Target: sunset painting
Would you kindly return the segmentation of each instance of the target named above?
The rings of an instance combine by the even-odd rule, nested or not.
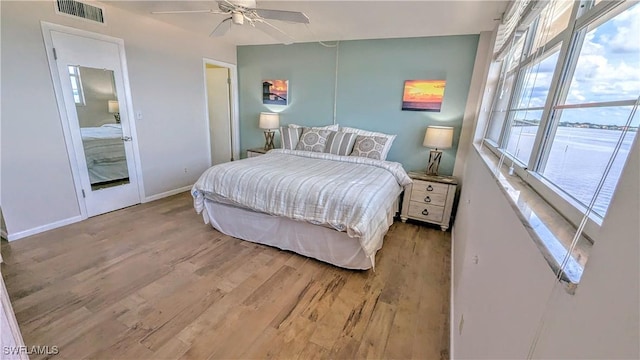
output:
[[[417,111],[427,111],[440,112],[442,103],[446,81],[444,80],[405,80],[402,105],[402,110]]]
[[[263,80],[263,87],[262,94],[263,104],[287,105],[288,101],[288,80]]]

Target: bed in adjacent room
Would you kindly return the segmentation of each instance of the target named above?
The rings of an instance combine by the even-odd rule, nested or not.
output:
[[[411,181],[399,163],[360,157],[308,151],[278,149],[261,156],[213,166],[204,173],[193,187],[194,206],[207,222],[223,233],[240,239],[269,245],[288,250],[342,267],[353,269],[369,269],[375,265],[375,254],[382,247],[383,239],[398,209],[399,195]]]
[[[121,124],[105,124],[99,127],[88,127],[80,128],[85,156],[91,185],[93,185],[127,179],[129,177],[128,172],[124,145],[123,145]]]

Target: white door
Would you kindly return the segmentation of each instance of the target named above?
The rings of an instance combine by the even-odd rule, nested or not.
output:
[[[232,160],[231,129],[230,83],[230,72],[228,68],[207,64],[205,69],[206,73],[206,88],[208,100],[208,106],[211,160],[212,165],[223,163]]]
[[[124,77],[118,44],[110,42],[51,30],[51,37],[56,56],[55,62],[60,80],[71,139],[79,173],[81,191],[89,217],[140,203],[140,195],[131,139],[131,131],[124,86]]]

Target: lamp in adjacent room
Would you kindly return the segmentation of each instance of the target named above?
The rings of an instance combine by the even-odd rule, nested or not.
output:
[[[426,174],[429,175],[438,175],[438,171],[439,165],[442,155],[441,149],[446,149],[451,148],[453,139],[453,133],[454,129],[453,127],[435,126],[429,126],[426,131],[423,143],[423,146],[431,148]]]
[[[259,128],[265,129],[264,133],[265,137],[265,150],[270,150],[274,148],[274,136],[275,134],[274,129],[277,129],[279,126],[279,114],[277,113],[261,112],[259,119]]]
[[[109,100],[108,103],[108,112],[115,115],[114,116],[115,120],[117,124],[120,124],[119,104],[117,100]]]

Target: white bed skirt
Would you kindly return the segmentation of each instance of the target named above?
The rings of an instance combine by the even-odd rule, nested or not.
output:
[[[206,211],[202,211],[206,222],[209,221],[215,229],[227,235],[248,241],[272,246],[307,256],[344,268],[365,270],[374,267],[375,259],[375,253],[371,258],[367,257],[359,243],[358,239],[349,237],[346,232],[340,232],[330,228],[281,217],[274,216],[216,202],[208,199],[204,200]],[[394,212],[389,215],[393,218]]]

